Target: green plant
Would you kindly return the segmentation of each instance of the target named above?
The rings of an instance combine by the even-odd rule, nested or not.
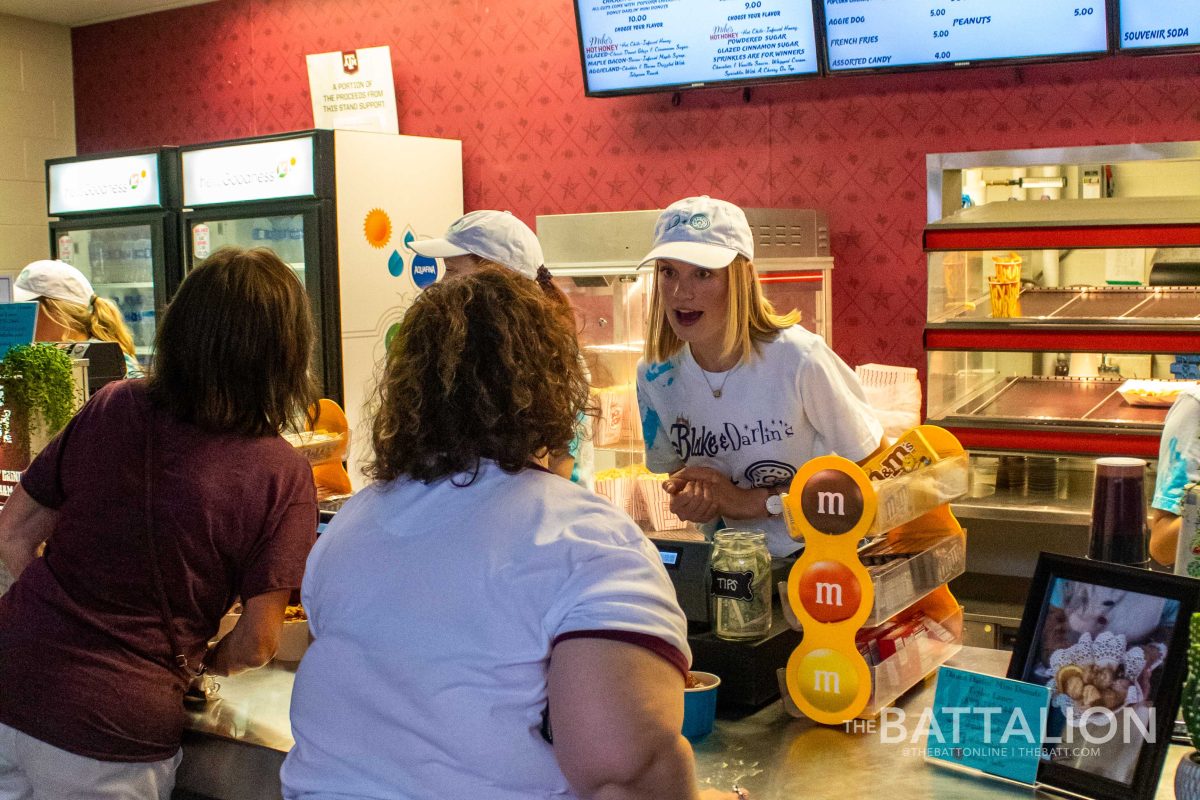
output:
[[[1194,747],[1200,750],[1200,613],[1192,615],[1189,628],[1189,641],[1187,661],[1187,675],[1184,685],[1181,706],[1188,733]]]
[[[3,392],[3,405],[14,414],[25,418],[30,436],[36,435],[45,424],[48,434],[53,435],[63,428],[74,414],[75,394],[71,358],[66,352],[51,344],[37,343],[11,347],[0,361],[0,388]],[[3,441],[9,439],[12,419],[6,415],[2,422]]]

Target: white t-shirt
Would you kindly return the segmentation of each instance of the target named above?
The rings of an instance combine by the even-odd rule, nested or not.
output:
[[[350,500],[319,539],[308,560],[302,595],[314,639],[297,672],[290,714],[295,742],[281,772],[285,798],[488,799],[575,798],[540,730],[547,703],[547,666],[553,642],[567,634],[597,631],[651,648],[685,669],[690,661],[685,620],[657,550],[627,516],[594,494],[562,478],[530,468],[512,476],[486,461],[474,483],[460,488],[447,479],[427,485],[407,479],[370,487]]]
[[[638,366],[638,397],[649,468],[656,472],[672,472],[685,466],[710,466],[728,477],[740,488],[763,488],[789,484],[801,465],[814,457],[834,453],[859,462],[878,447],[883,432],[853,371],[816,335],[797,325],[781,331],[774,340],[760,345],[752,357],[725,373],[703,373],[686,345],[667,362],[647,364],[644,360]],[[799,547],[790,537],[783,517],[766,515],[761,518],[729,523],[765,530],[771,554],[783,557]],[[713,389],[721,390],[721,398],[713,397]]]
[[[1168,411],[1160,441],[1160,449],[1152,507],[1180,516],[1186,487],[1190,483],[1200,482],[1200,388],[1186,387]]]

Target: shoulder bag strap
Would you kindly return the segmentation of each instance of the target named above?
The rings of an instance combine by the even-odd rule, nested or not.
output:
[[[175,629],[153,533],[154,469],[154,447],[153,424],[156,409],[151,408],[148,413],[145,460],[145,500],[143,534],[156,592],[158,597],[163,626],[170,645],[174,664],[186,678],[190,680],[201,674],[189,667],[187,657],[179,644]]]

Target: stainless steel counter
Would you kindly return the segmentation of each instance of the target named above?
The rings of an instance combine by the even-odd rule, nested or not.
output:
[[[884,744],[877,730],[852,733],[789,717],[778,702],[741,719],[718,719],[714,733],[695,746],[698,778],[702,785],[728,789],[735,781],[750,790],[753,800],[836,799],[883,790],[891,796],[911,800],[952,797],[961,800],[1029,797],[1031,792],[929,766],[923,760],[923,732],[915,742]],[[278,767],[293,743],[288,720],[288,706],[295,670],[282,664],[222,681],[221,698],[190,718],[179,776],[179,788],[217,798],[235,800],[279,799]],[[948,663],[953,666],[1001,675],[1007,667],[1008,652],[966,647]],[[934,684],[931,680],[912,691],[898,702],[912,725],[932,700]],[[1174,767],[1188,749],[1174,744],[1169,752],[1157,799],[1172,800]]]

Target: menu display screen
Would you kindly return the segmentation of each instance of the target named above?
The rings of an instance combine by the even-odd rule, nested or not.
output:
[[[1107,48],[1107,16],[1105,0],[882,0],[824,0],[828,65],[831,72],[965,63],[995,60],[1106,52]],[[1181,5],[1198,0],[1176,0]]]
[[[701,86],[730,82],[756,82],[776,78],[818,74],[818,63],[813,5],[805,0],[575,0],[587,95],[603,95]]]
[[[1200,45],[1200,2],[1196,0],[1119,0],[1119,47],[1124,50],[1149,49]]]

